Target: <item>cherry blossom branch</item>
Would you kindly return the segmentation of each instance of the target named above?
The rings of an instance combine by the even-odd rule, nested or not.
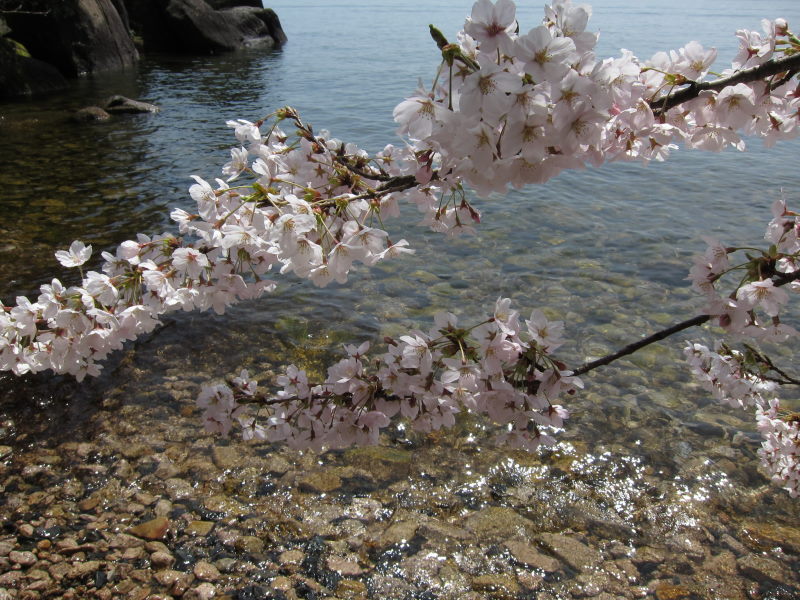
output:
[[[651,344],[667,338],[679,332],[704,323],[710,320],[711,315],[699,315],[689,319],[682,321],[633,343],[627,345],[615,352],[595,360],[586,363],[573,371],[576,376],[587,373],[595,369],[609,364],[625,356],[632,354],[641,349]]]
[[[779,375],[782,379],[767,377],[764,379],[785,385],[791,384],[794,385],[800,385],[800,379],[791,376],[782,369],[775,365],[771,359],[766,355],[758,350],[750,344],[744,344],[744,346],[753,357],[764,365],[769,370],[773,371]]]
[[[659,331],[636,342],[627,345],[617,351],[592,361],[586,363],[574,370],[574,375],[579,376],[611,363],[625,356],[630,355],[643,348],[654,343],[665,339],[689,328],[701,325],[709,321],[715,315],[703,314],[685,320]],[[772,281],[774,287],[780,287],[800,279],[800,271],[775,277]]]
[[[696,98],[704,91],[721,91],[726,88],[741,83],[749,83],[761,80],[782,73],[788,73],[781,81],[788,81],[794,75],[800,72],[800,53],[778,59],[774,59],[757,66],[739,71],[729,76],[706,82],[689,82],[688,86],[665,96],[653,99],[649,103],[655,116],[660,116],[675,107]]]

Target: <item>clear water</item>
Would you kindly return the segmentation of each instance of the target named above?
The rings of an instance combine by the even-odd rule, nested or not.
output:
[[[297,361],[317,370],[347,342],[360,341],[425,324],[436,310],[447,310],[477,320],[498,296],[510,296],[524,313],[537,307],[564,321],[573,340],[564,355],[576,365],[693,314],[697,304],[685,282],[691,255],[704,247],[700,236],[709,232],[731,244],[759,244],[772,201],[783,191],[797,204],[798,141],[767,150],[754,140],[746,153],[705,154],[680,151],[664,165],[619,164],[562,175],[548,184],[477,203],[484,215],[477,237],[446,241],[416,226],[401,229],[418,253],[411,258],[356,273],[349,284],[320,290],[296,281],[285,281],[274,295],[237,307],[224,317],[197,314],[171,316],[170,326],[113,360],[107,376],[80,386],[61,379],[38,378],[21,386],[0,378],[6,401],[4,433],[11,439],[48,413],[24,408],[36,403],[55,411],[55,399],[70,407],[59,427],[68,432],[94,413],[97,397],[111,397],[145,411],[157,406],[177,378],[193,386],[246,366],[265,378],[279,365]],[[285,0],[272,3],[290,40],[276,52],[248,51],[215,57],[148,56],[132,71],[80,81],[65,95],[0,104],[0,299],[31,292],[57,272],[53,252],[76,238],[106,249],[136,233],[172,229],[167,217],[171,207],[188,206],[189,174],[216,177],[234,139],[223,123],[232,118],[256,119],[285,104],[293,105],[312,124],[375,152],[396,138],[390,112],[396,103],[435,72],[437,52],[426,31],[431,22],[453,38],[470,6],[461,2],[316,2]],[[754,429],[747,415],[716,407],[692,384],[680,357],[680,342],[672,340],[586,378],[587,390],[571,407],[575,412],[559,456],[574,457],[573,467],[544,494],[557,507],[579,486],[590,485],[623,519],[643,497],[649,510],[669,516],[674,526],[733,518],[741,507],[718,499],[746,496],[754,489],[771,505],[756,509],[763,519],[777,523],[797,521],[797,511],[756,472]],[[760,18],[781,16],[800,24],[800,5],[794,0],[705,2],[607,1],[595,2],[591,28],[601,31],[599,55],[611,55],[624,46],[642,57],[696,39],[719,48],[722,60],[733,57],[735,28],[758,28]],[[116,92],[160,105],[159,114],[115,118],[105,123],[79,126],[68,121],[68,113]],[[453,494],[459,485],[485,487],[485,478],[512,464],[502,450],[486,449],[472,477],[460,468],[474,452],[460,453],[461,437],[443,437]],[[542,10],[538,2],[518,9],[523,28],[536,26]],[[536,481],[555,464],[544,456],[541,471],[522,470],[525,481]],[[647,496],[655,480],[662,496]],[[425,499],[422,480],[412,484]]]

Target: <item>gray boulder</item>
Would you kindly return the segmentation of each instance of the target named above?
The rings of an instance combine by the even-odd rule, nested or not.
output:
[[[205,0],[214,10],[219,10],[244,6],[248,7],[263,8],[263,4],[261,0]]]
[[[225,19],[234,24],[237,29],[244,34],[243,44],[247,46],[260,45],[281,45],[286,41],[286,37],[280,26],[277,16],[272,9],[257,8],[246,6],[240,6],[218,11]]]
[[[158,106],[144,102],[130,99],[120,95],[114,95],[105,100],[103,107],[104,111],[111,114],[126,114],[149,113],[155,113],[159,111]]]
[[[130,32],[130,22],[126,6],[125,5],[124,0],[111,0],[112,3],[121,19],[123,25],[126,31]]]
[[[88,106],[74,112],[71,117],[71,120],[78,123],[82,123],[108,120],[110,117],[109,113],[97,106]]]
[[[256,8],[241,6],[222,12],[243,14],[247,13],[261,20],[266,26],[268,34],[274,41],[275,45],[282,45],[288,40],[282,28],[278,17],[274,10],[270,8]]]
[[[77,76],[132,66],[138,59],[138,52],[134,46],[128,30],[112,0],[62,0],[42,5],[35,0],[21,0],[21,6],[26,9],[28,5],[35,10],[6,13],[5,17],[14,38],[24,44],[33,57],[54,65],[66,76]]]
[[[189,53],[208,54],[234,50],[257,45],[268,47],[284,43],[287,39],[273,10],[261,8],[260,2],[253,0],[238,0],[229,2],[198,0],[124,0],[133,30],[142,38],[145,49]],[[216,6],[228,8],[216,11]]]
[[[180,41],[182,47],[192,52],[207,53],[235,50],[252,44],[258,36],[258,25],[262,25],[262,31],[266,33],[266,28],[259,19],[239,13],[231,13],[227,11],[215,11],[203,0],[169,0],[165,11],[173,33]]]

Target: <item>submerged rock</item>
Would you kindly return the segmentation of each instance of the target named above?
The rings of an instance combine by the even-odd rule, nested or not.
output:
[[[130,99],[120,95],[114,95],[105,100],[104,104],[104,108],[108,113],[117,114],[126,114],[155,113],[160,109],[155,105],[140,101]]]
[[[601,562],[601,555],[599,551],[585,544],[571,536],[552,533],[542,533],[537,536],[537,541],[547,550],[574,569],[580,571],[591,568]]]
[[[152,540],[164,539],[169,529],[170,525],[169,520],[164,517],[156,517],[156,518],[133,527],[129,529],[129,533],[137,537]]]
[[[104,121],[110,119],[110,114],[101,108],[96,106],[89,106],[78,110],[71,116],[71,120],[75,122],[81,123],[97,121]]]

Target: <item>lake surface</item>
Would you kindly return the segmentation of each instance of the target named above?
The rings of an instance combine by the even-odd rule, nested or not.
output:
[[[401,230],[418,254],[352,275],[349,285],[321,289],[287,279],[272,296],[236,307],[223,317],[199,314],[169,316],[167,327],[111,360],[106,376],[79,386],[63,378],[36,377],[21,385],[4,375],[0,381],[3,442],[25,448],[49,435],[88,435],[102,398],[113,397],[141,416],[144,429],[179,380],[185,383],[188,401],[199,383],[228,375],[243,365],[264,377],[292,361],[318,371],[342,346],[428,324],[434,312],[447,309],[467,320],[478,320],[499,296],[510,296],[524,315],[536,307],[565,322],[571,340],[563,356],[576,365],[693,314],[699,305],[685,281],[693,254],[705,248],[700,236],[711,233],[731,245],[759,245],[770,216],[769,207],[783,189],[790,204],[799,205],[797,140],[766,150],[754,139],[745,153],[711,154],[679,150],[663,165],[618,164],[561,175],[547,184],[476,203],[484,215],[476,237],[447,241],[416,226]],[[64,95],[0,104],[0,298],[7,303],[58,274],[53,253],[77,238],[94,245],[96,255],[139,232],[173,230],[167,216],[173,207],[189,207],[190,174],[215,178],[235,141],[224,121],[237,118],[255,120],[286,104],[296,107],[307,122],[374,152],[397,140],[391,116],[393,107],[416,87],[417,77],[429,82],[437,67],[437,51],[426,30],[431,22],[453,39],[470,7],[464,2],[314,2],[286,0],[272,3],[290,42],[275,52],[247,51],[214,57],[147,56],[131,71],[79,81]],[[681,341],[673,339],[584,379],[588,390],[570,406],[574,413],[557,454],[540,456],[542,468],[559,470],[537,500],[559,506],[584,483],[593,488],[598,504],[636,527],[653,528],[658,515],[669,515],[669,533],[725,523],[725,532],[740,532],[743,506],[760,521],[797,527],[798,509],[757,472],[757,438],[749,415],[718,407],[692,383],[681,358]],[[795,1],[660,2],[607,0],[595,3],[590,28],[601,32],[598,54],[606,57],[625,47],[643,58],[694,39],[719,49],[720,65],[735,54],[737,27],[758,28],[761,17],[782,17],[800,25],[800,5]],[[457,480],[448,493],[486,484],[499,465],[518,464],[519,457],[491,447],[481,424],[472,424],[477,445],[460,451],[465,433],[442,437],[442,474]],[[79,126],[68,121],[70,112],[114,93],[151,102],[162,108],[158,114],[114,118],[104,123]],[[539,24],[542,7],[539,2],[518,9],[522,30]],[[590,541],[600,548],[614,535],[598,533]],[[518,477],[542,481],[528,466]],[[664,561],[677,561],[681,551],[671,548]],[[579,526],[567,519],[558,525],[565,531]],[[182,420],[183,436],[194,422]],[[505,502],[483,495],[481,502]]]

